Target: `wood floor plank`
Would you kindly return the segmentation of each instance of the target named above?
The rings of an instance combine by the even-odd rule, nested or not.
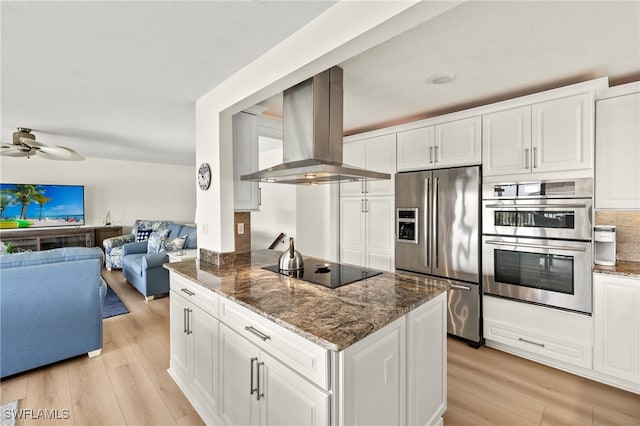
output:
[[[628,426],[640,426],[640,417],[634,416],[622,411],[616,409],[601,407],[594,407],[594,425],[597,426],[613,425]]]
[[[573,413],[564,411],[564,410],[553,407],[547,406],[544,411],[542,420],[540,424],[542,426],[574,426],[593,425],[593,417],[591,422],[587,422],[584,418],[580,419],[577,418],[572,415]]]
[[[180,426],[205,426],[205,424],[199,416],[195,411],[192,411],[192,412],[178,419],[177,420],[177,424]]]
[[[107,369],[108,374],[125,420],[128,425],[175,425],[176,423],[171,413],[158,393],[151,380],[147,377],[141,364],[137,361],[122,365],[114,369]]]
[[[14,400],[26,398],[27,380],[26,375],[19,375],[4,379],[0,383],[0,405]]]
[[[91,358],[83,357],[72,360],[68,365],[68,371],[70,392],[73,405],[73,419],[76,425],[121,425],[125,423],[120,407],[104,365],[102,357]]]
[[[26,409],[22,425],[46,425],[54,423],[58,425],[74,425],[74,415],[70,393],[66,362],[62,362],[30,372],[27,378],[27,388],[26,397],[22,402],[20,409]]]

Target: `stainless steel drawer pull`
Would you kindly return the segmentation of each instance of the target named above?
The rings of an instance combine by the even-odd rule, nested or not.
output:
[[[450,287],[454,289],[464,290],[467,291],[471,291],[471,287],[460,285],[454,284],[450,284]]]
[[[517,339],[522,342],[538,346],[543,348],[546,346],[542,343],[540,343],[531,341],[521,338]]]
[[[194,296],[195,294],[195,293],[186,288],[181,288],[181,291],[189,295],[190,296]]]
[[[271,337],[263,333],[251,326],[247,326],[246,325],[245,330],[250,332],[259,338],[264,341],[267,341]]]
[[[500,203],[496,204],[487,204],[486,207],[489,208],[502,209],[506,209],[510,210],[524,208],[542,210],[552,208],[561,208],[565,209],[570,208],[585,208],[588,206],[584,204],[562,204],[558,203],[540,204],[507,204]]]
[[[571,251],[578,252],[582,252],[586,251],[586,247],[561,246],[555,246],[539,244],[520,243],[510,242],[506,242],[495,240],[487,240],[486,243],[489,244],[501,246],[509,246],[531,248],[554,250]]]
[[[252,395],[258,391],[258,387],[254,388],[253,382],[254,374],[254,362],[258,360],[258,358],[253,356],[250,360],[250,395]]]
[[[264,392],[261,391],[260,380],[260,366],[264,366],[264,362],[258,362],[257,365],[257,399],[258,401],[263,398],[265,397]]]

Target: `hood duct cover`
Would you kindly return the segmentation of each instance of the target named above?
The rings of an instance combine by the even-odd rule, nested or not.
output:
[[[241,180],[296,184],[309,184],[380,179],[391,179],[390,174],[372,171],[343,164],[343,73],[342,69],[336,66],[284,91],[283,98],[283,163],[251,174],[241,176]]]

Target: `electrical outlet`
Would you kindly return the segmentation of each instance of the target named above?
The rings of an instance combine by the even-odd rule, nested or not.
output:
[[[237,226],[237,234],[241,235],[244,234],[244,223],[238,223]]]
[[[384,362],[384,385],[387,386],[392,381],[393,373],[393,356],[389,356]]]

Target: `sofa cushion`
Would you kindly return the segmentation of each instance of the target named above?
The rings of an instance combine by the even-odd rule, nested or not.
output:
[[[147,253],[151,254],[153,253],[157,253],[163,250],[163,244],[169,233],[169,229],[165,229],[160,231],[152,232],[150,236],[149,236],[147,248]]]
[[[185,242],[184,249],[197,249],[197,230],[195,227],[187,226],[183,226],[180,232],[179,236],[181,237],[186,236],[187,238]]]
[[[153,231],[152,229],[138,229],[136,233],[136,242],[138,242],[143,241],[148,239]]]
[[[165,251],[169,252],[173,251],[182,250],[186,242],[187,237],[185,235],[184,237],[166,238],[163,242],[163,247],[161,251]]]
[[[132,271],[137,275],[142,277],[142,260],[146,255],[146,253],[134,253],[136,254],[131,254],[124,256],[122,261],[123,263],[123,268],[126,268]]]
[[[63,261],[68,261],[92,259],[100,259],[101,263],[103,259],[103,252],[97,247],[92,248],[80,247],[68,247],[62,248],[32,252],[27,252],[3,255],[0,256],[0,269],[37,265],[51,263],[55,263]]]
[[[185,225],[179,224],[172,224],[168,226],[169,233],[168,236],[170,238],[175,238],[180,236],[181,231],[184,226]]]

